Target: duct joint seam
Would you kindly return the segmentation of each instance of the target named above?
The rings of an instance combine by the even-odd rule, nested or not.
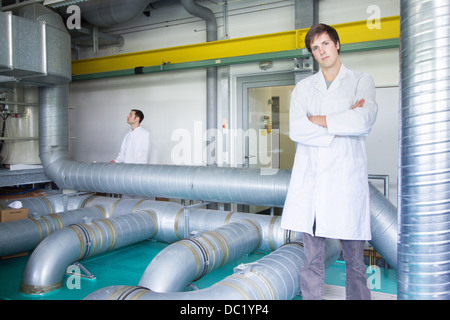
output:
[[[203,265],[203,269],[199,275],[199,270],[197,272],[198,276],[192,281],[196,281],[200,279],[205,275],[207,274],[207,271],[210,264],[210,261],[206,248],[201,244],[202,243],[194,238],[186,238],[182,240],[185,241],[190,242],[195,245],[194,246],[198,248],[202,256],[203,260],[203,262],[197,259],[198,255],[196,254],[197,267],[200,268],[201,265]]]
[[[82,260],[89,255],[86,254],[89,250],[89,248],[91,243],[89,235],[89,231],[81,224],[74,224],[67,227],[69,228],[75,232],[79,240],[80,244],[80,253],[77,259],[77,261]]]
[[[148,210],[143,210],[143,212],[147,213],[152,219],[154,223],[154,231],[150,238],[152,238],[156,235],[158,231],[157,214],[153,210],[147,209]],[[142,200],[138,202],[133,209],[132,213],[133,212],[134,212],[137,207],[143,200]]]
[[[130,287],[122,292],[117,298],[116,300],[126,300],[128,296],[138,291],[143,291],[138,295],[140,296],[146,293],[151,290],[148,289],[143,287],[138,286],[136,287]],[[133,297],[133,300],[137,298],[135,297]]]

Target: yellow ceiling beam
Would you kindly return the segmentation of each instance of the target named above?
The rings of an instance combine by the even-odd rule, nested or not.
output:
[[[128,69],[143,66],[158,66],[164,64],[171,64],[207,60],[259,54],[292,50],[304,48],[304,38],[309,28],[283,32],[246,37],[173,47],[95,58],[72,61],[72,75],[79,75],[112,71]],[[381,18],[378,30],[376,25],[368,24],[367,20],[333,25],[339,33],[341,44],[355,43],[362,42],[399,38],[400,28],[400,16]]]

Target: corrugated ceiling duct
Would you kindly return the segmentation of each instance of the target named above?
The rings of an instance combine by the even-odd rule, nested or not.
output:
[[[107,27],[112,26],[129,21],[141,14],[150,3],[158,1],[158,0],[93,0],[76,4],[79,6],[82,17],[92,24],[101,27]]]

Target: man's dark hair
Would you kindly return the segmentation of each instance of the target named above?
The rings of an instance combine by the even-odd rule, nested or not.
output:
[[[130,111],[134,111],[135,112],[135,116],[138,117],[139,117],[139,123],[141,123],[143,121],[144,117],[144,116],[143,112],[137,109],[133,109]]]
[[[336,30],[332,27],[328,25],[324,24],[317,24],[313,26],[312,26],[305,36],[305,44],[308,51],[312,54],[311,46],[311,42],[314,41],[317,36],[319,36],[324,33],[327,33],[332,41],[336,44],[341,42],[340,41],[339,36]],[[340,48],[339,47],[338,52],[339,53],[340,52]]]

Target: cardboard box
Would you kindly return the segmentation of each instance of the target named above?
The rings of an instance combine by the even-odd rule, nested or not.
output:
[[[0,210],[0,222],[6,222],[28,218],[28,209],[26,208],[17,209],[13,209],[9,208],[11,209],[4,209]]]
[[[4,209],[0,210],[0,223],[2,222],[6,222],[28,218],[28,208],[14,209],[9,208],[11,209]],[[20,252],[22,253],[13,254],[8,256],[0,257],[0,260],[8,259],[18,257],[24,256],[28,254],[28,252]]]

